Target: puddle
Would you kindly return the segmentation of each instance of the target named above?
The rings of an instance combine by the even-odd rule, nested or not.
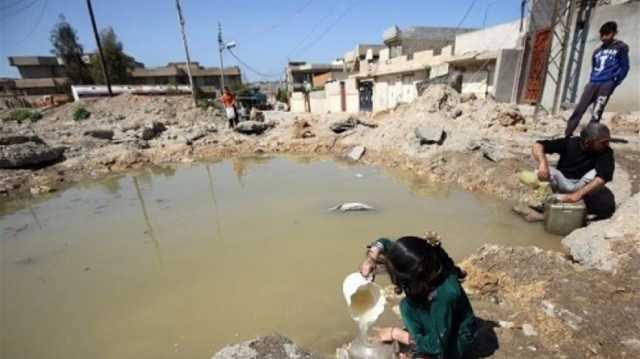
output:
[[[3,358],[169,357],[207,358],[224,345],[264,334],[281,333],[312,350],[328,354],[358,333],[355,323],[350,319],[341,291],[342,280],[363,260],[365,245],[378,237],[423,233],[426,229],[439,230],[448,251],[459,260],[485,243],[538,246],[558,250],[560,238],[545,233],[540,225],[527,224],[510,213],[509,204],[449,187],[420,182],[405,172],[390,173],[378,168],[346,165],[331,159],[283,158],[239,159],[175,169],[149,169],[137,175],[80,184],[34,203],[0,203]],[[363,202],[376,207],[376,211],[340,214],[326,211],[341,202]],[[382,321],[388,321],[391,315],[388,309]]]

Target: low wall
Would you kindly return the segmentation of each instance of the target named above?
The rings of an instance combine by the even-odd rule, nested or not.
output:
[[[305,100],[304,95],[302,92],[294,92],[291,94],[290,101],[290,111],[293,112],[306,112]]]
[[[409,75],[390,75],[377,77],[374,84],[373,93],[373,111],[375,112],[393,108],[399,104],[412,102],[418,97],[416,84],[426,78],[426,73],[422,71]]]
[[[327,113],[328,111],[325,90],[314,91],[309,93],[310,108],[310,112],[315,113]]]

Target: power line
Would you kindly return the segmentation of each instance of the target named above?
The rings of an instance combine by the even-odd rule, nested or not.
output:
[[[288,53],[287,58],[290,58],[292,54],[296,52],[315,32],[320,26],[323,23],[330,17],[337,8],[339,6],[335,6],[330,9],[330,11],[325,14],[318,22],[314,24],[310,32],[299,42],[294,46],[292,50]],[[338,5],[342,2],[338,1],[333,5]]]
[[[300,54],[304,53],[318,44],[319,41],[326,35],[354,8],[358,1],[359,0],[353,0],[351,4],[346,8],[344,12],[340,14],[340,16],[323,32],[311,43],[300,52]]]
[[[0,10],[4,10],[3,11],[21,3],[23,1],[19,0],[16,0],[16,1],[6,4],[0,7]]]
[[[17,9],[17,10],[13,12],[10,11],[5,13],[3,8],[3,18],[6,19],[20,14],[21,13],[26,11],[33,7],[36,3],[40,1],[41,0],[33,0],[25,6]]]
[[[281,20],[259,32],[257,35],[259,36],[263,36],[280,27],[288,21],[285,20],[289,20],[294,18],[298,16],[299,15],[310,6],[313,1],[314,0],[309,0],[306,2],[300,7],[292,13],[281,19]]]
[[[35,24],[31,30],[20,42],[23,42],[30,38],[42,22],[48,3],[48,0],[44,0],[42,9],[41,10],[38,16],[37,20]]]
[[[262,77],[269,78],[280,78],[284,73],[284,71],[281,72],[277,74],[269,74],[263,73],[257,70],[239,58],[231,49],[227,49],[232,56],[236,59],[236,61],[255,74]]]

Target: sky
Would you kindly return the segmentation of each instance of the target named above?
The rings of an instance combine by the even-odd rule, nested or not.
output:
[[[278,79],[288,59],[322,63],[341,57],[358,43],[381,43],[383,30],[392,26],[449,26],[476,27],[489,26],[519,19],[521,0],[237,0],[181,0],[191,59],[205,66],[219,66],[217,46],[217,33],[218,21],[222,24],[224,40],[237,42],[233,53],[252,69],[241,65],[243,76],[248,81]],[[175,0],[92,0],[93,8],[99,30],[110,25],[124,45],[125,51],[147,67],[162,66],[169,62],[184,61],[185,55],[176,14]],[[50,31],[62,13],[77,31],[80,42],[86,51],[92,51],[96,48],[85,0],[0,0],[0,77],[20,77],[15,67],[10,67],[6,56],[27,55],[50,55]],[[224,57],[224,66],[240,64],[227,52]],[[463,17],[472,4],[471,11]]]

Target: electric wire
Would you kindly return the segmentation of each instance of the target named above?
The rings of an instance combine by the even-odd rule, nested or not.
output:
[[[227,50],[236,61],[244,67],[252,72],[257,75],[264,78],[280,78],[284,73],[284,71],[281,72],[276,74],[270,74],[264,73],[258,70],[257,70],[237,56],[231,49],[227,49]]]
[[[25,41],[31,37],[35,32],[40,25],[44,17],[45,11],[48,5],[48,0],[44,0],[43,5],[39,14],[37,20],[35,24],[25,37],[17,43],[21,43]]]
[[[348,15],[358,2],[358,0],[353,0],[349,5],[332,24],[313,41],[307,47],[303,48],[299,54],[303,54],[304,53],[318,44],[320,40],[330,32],[342,19]]]
[[[22,13],[28,10],[34,6],[34,5],[40,1],[41,0],[32,0],[32,1],[26,4],[27,5],[21,8],[15,9],[14,10],[16,11],[12,11],[4,12],[4,9],[1,14],[3,19],[7,19],[13,17]]]
[[[306,10],[311,4],[314,0],[308,0],[300,7],[292,13],[288,15],[279,21],[263,30],[258,33],[257,36],[264,36],[267,34],[280,27],[288,21],[285,20],[290,20],[296,17]]]
[[[289,58],[309,39],[310,39],[319,27],[331,16],[341,3],[340,0],[333,4],[335,5],[317,22],[313,25],[311,31],[300,41],[296,44],[286,57]]]

